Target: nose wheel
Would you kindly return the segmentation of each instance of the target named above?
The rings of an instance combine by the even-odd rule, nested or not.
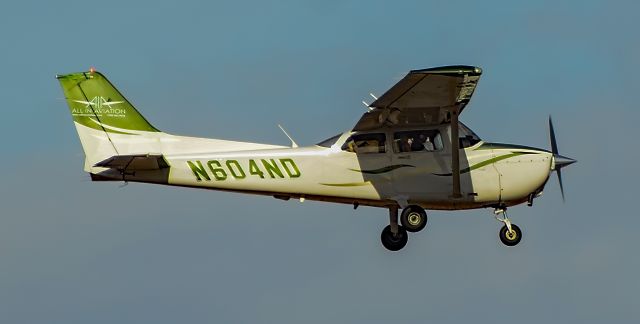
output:
[[[515,246],[521,241],[522,237],[522,232],[518,226],[511,223],[510,219],[507,217],[506,208],[496,208],[495,212],[496,216],[495,216],[498,221],[504,223],[504,226],[500,229],[499,234],[500,241],[507,246]]]
[[[506,225],[501,228],[499,232],[499,237],[502,243],[508,246],[513,246],[517,245],[520,241],[522,236],[522,232],[518,226],[514,224],[511,224],[511,229],[510,231]]]

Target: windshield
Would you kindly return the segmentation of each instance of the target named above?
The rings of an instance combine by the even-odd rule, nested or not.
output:
[[[472,146],[481,141],[481,140],[474,132],[461,122],[459,124],[459,132],[460,148],[464,148]]]
[[[341,137],[342,133],[341,133],[324,140],[317,144],[316,145],[329,148],[335,144],[340,137]]]

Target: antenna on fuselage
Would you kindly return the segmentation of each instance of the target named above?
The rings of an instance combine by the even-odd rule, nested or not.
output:
[[[298,145],[286,131],[279,123],[278,126],[291,142],[291,147],[293,148],[297,148],[298,146]]]

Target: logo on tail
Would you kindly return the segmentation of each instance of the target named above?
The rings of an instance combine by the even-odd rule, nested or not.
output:
[[[82,108],[73,108],[71,113],[75,116],[93,116],[94,114],[101,118],[104,115],[111,117],[125,117],[126,113],[126,109],[116,108],[112,107],[125,102],[123,101],[111,101],[101,96],[97,96],[89,101],[77,100],[71,100],[74,102],[86,105]]]

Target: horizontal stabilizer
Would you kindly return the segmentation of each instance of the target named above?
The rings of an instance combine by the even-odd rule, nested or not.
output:
[[[123,171],[132,171],[155,170],[169,168],[169,166],[162,155],[153,155],[147,154],[145,155],[116,155],[95,164],[94,167],[101,167],[115,169]]]

